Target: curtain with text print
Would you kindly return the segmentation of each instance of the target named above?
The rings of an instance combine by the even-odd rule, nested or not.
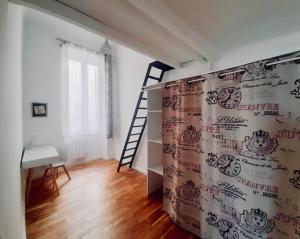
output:
[[[225,71],[212,73],[197,77],[181,80],[165,86],[163,90],[163,146],[164,172],[163,177],[164,209],[178,225],[204,239],[222,238],[227,239],[254,239],[258,238],[287,239],[300,238],[300,68],[299,61],[286,61],[300,56],[298,52],[292,54],[252,63]],[[280,60],[278,64],[271,63]]]

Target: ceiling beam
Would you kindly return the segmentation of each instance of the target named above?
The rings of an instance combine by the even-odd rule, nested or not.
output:
[[[186,44],[168,31],[158,23],[134,6],[127,0],[109,0],[106,8],[109,13],[110,14],[118,16],[118,21],[127,23],[127,25],[130,25],[131,30],[125,27],[124,28],[124,24],[119,24],[113,26],[121,31],[132,32],[128,34],[134,38],[149,44],[152,48],[160,51],[176,60],[180,63],[180,67],[182,62],[190,61],[195,59],[205,61],[204,57],[192,49]],[[139,29],[141,31],[133,30],[135,28]]]
[[[137,41],[129,36],[119,31],[99,20],[67,5],[55,0],[48,0],[44,1],[38,0],[10,0],[11,2],[37,9],[72,23],[109,39],[115,42],[135,50],[141,53],[153,58],[161,61],[174,67],[180,67],[180,62],[177,61],[166,55],[161,52],[157,51],[144,43]]]
[[[213,46],[203,37],[197,33],[181,18],[170,9],[163,1],[159,0],[147,1],[149,0],[138,0],[140,1],[132,0],[128,0],[131,4],[137,8],[154,21],[158,24],[165,28],[164,29],[172,34],[184,44],[190,47],[199,57],[200,62],[204,58],[205,58],[210,60],[214,58],[215,54]]]

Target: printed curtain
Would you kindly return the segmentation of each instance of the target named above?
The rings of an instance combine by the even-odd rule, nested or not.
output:
[[[300,67],[297,61],[283,62],[287,59],[300,56],[299,52],[292,54],[244,65],[237,68],[178,81],[163,89],[163,127],[164,182],[164,209],[178,225],[192,232],[201,238],[208,239],[222,238],[226,239],[257,238],[289,239],[300,238]],[[268,64],[275,61],[283,61],[278,64]]]

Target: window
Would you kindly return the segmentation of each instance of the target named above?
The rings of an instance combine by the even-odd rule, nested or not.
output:
[[[81,64],[80,62],[72,61],[70,59],[69,64],[69,97],[68,101],[69,107],[69,131],[71,134],[80,133],[82,128],[82,103],[81,105],[82,99],[82,87],[81,68]]]
[[[75,136],[97,134],[99,131],[100,119],[99,114],[100,110],[99,87],[99,64],[98,55],[79,49],[73,48],[69,48],[67,58],[67,81],[64,89],[65,101],[65,135],[68,136]]]
[[[92,132],[97,132],[98,128],[97,129],[98,124],[97,123],[98,118],[95,110],[94,110],[97,106],[97,98],[98,92],[96,89],[98,88],[97,79],[97,67],[92,65],[88,65],[87,67],[88,77],[88,88],[87,86],[88,92],[88,121],[89,131]]]

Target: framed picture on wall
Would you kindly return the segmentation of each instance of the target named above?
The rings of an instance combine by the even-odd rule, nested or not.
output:
[[[47,103],[32,103],[32,117],[47,117]]]

